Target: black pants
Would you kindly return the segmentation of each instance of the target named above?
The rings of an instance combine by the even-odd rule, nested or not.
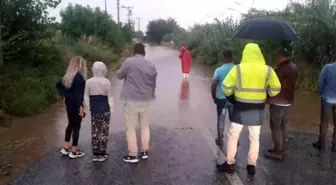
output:
[[[79,115],[78,111],[68,110],[67,111],[68,121],[68,125],[65,132],[65,142],[70,142],[72,135],[72,146],[77,146],[78,144],[80,128],[81,128],[81,123],[82,119]]]
[[[287,124],[286,113],[287,107],[284,106],[270,105],[270,124],[272,135],[272,139],[274,143],[274,150],[277,152],[283,152],[284,150],[284,146],[286,142],[287,138]]]
[[[332,112],[333,124],[334,122],[333,139],[333,145],[336,145],[336,104],[332,104],[325,102],[322,99],[321,101],[321,113],[320,120],[321,118],[320,125],[320,130],[319,141],[321,145],[321,146],[325,147],[326,142],[326,138],[328,129],[328,125]]]

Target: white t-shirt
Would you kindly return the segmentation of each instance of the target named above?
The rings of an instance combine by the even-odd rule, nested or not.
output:
[[[283,106],[287,107],[291,105],[292,104],[275,104],[278,106]]]

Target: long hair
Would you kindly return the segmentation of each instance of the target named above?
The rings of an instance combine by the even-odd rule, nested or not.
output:
[[[63,78],[63,83],[66,88],[71,88],[75,75],[79,72],[83,77],[86,81],[87,75],[87,69],[86,62],[83,57],[79,56],[77,56],[71,59],[67,69],[66,73]]]

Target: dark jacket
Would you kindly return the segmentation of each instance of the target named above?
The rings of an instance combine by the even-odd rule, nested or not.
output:
[[[293,104],[295,95],[295,86],[298,74],[298,69],[296,65],[291,59],[287,59],[286,61],[280,63],[275,70],[276,73],[280,81],[281,85],[281,92],[276,96],[268,99],[267,102],[269,104],[274,104],[272,105],[279,104]]]
[[[66,109],[69,111],[77,112],[79,113],[80,106],[83,106],[84,96],[85,84],[85,80],[81,74],[79,73],[77,73],[74,77],[73,81],[72,86],[68,89],[64,86],[62,82],[58,82],[56,85],[56,88],[60,95],[65,98]]]

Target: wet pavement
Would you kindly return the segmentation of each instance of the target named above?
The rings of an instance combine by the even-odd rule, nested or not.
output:
[[[87,152],[87,156],[81,159],[70,160],[66,157],[60,157],[59,150],[62,143],[67,120],[64,109],[61,105],[54,106],[46,113],[38,116],[22,119],[8,131],[0,136],[0,163],[1,177],[0,184],[12,181],[12,185],[78,185],[120,185],[152,185],[156,184],[179,185],[238,185],[242,184],[269,185],[287,185],[291,184],[322,185],[335,184],[336,174],[336,154],[329,151],[323,152],[315,151],[310,144],[315,141],[318,123],[318,99],[298,97],[298,103],[291,108],[289,116],[290,127],[289,144],[284,161],[279,163],[263,158],[263,152],[272,147],[267,119],[263,126],[261,136],[261,145],[256,178],[248,179],[245,170],[248,146],[248,135],[246,129],[242,132],[237,157],[237,173],[230,175],[216,172],[215,166],[216,162],[224,160],[223,152],[216,147],[214,140],[216,133],[216,112],[210,93],[210,89],[212,70],[205,66],[195,64],[192,69],[192,73],[188,81],[183,81],[180,72],[180,65],[177,52],[163,47],[148,47],[146,57],[155,63],[158,71],[157,90],[157,99],[154,103],[152,120],[150,157],[148,161],[142,161],[138,164],[126,164],[122,161],[122,157],[126,152],[126,144],[122,113],[122,106],[119,100],[119,94],[122,82],[113,78],[112,83],[116,100],[115,111],[112,115],[108,151],[111,157],[103,163],[92,163],[91,156],[90,115],[83,121],[79,145],[81,149]]]

